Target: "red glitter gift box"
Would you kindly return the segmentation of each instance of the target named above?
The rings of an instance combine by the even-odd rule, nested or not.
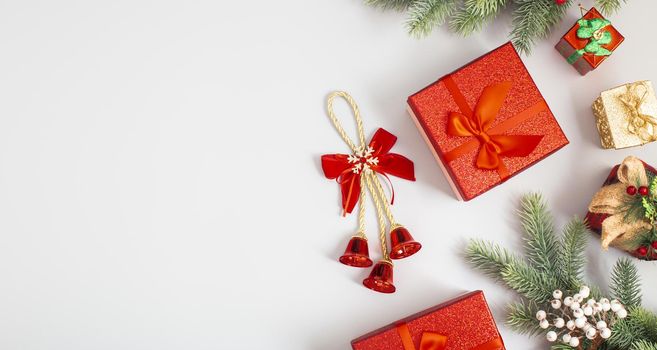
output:
[[[352,341],[352,349],[357,350],[416,350],[420,349],[443,350],[505,350],[505,347],[482,291],[474,291],[401,320],[372,332]]]
[[[512,44],[507,43],[446,76],[408,98],[409,111],[459,199],[467,201],[478,196],[523,171],[569,143],[558,123]]]

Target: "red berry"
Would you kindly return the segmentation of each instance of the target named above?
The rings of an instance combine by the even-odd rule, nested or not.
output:
[[[637,192],[637,188],[634,186],[628,186],[626,190],[627,194],[634,196]]]
[[[565,4],[568,0],[555,0],[555,2],[557,5],[561,5]]]
[[[648,252],[648,248],[646,246],[642,246],[638,248],[636,252],[641,256],[646,256]]]
[[[657,241],[653,241],[651,244],[652,248],[656,250],[657,250]]]
[[[638,191],[641,196],[647,196],[649,193],[649,188],[645,186],[640,186],[642,187],[639,187]]]

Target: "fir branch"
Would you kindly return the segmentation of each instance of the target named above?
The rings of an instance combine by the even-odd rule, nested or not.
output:
[[[513,29],[511,33],[511,39],[518,50],[526,54],[530,53],[532,47],[537,39],[543,38],[547,37],[552,26],[563,18],[566,10],[570,5],[570,0],[567,4],[561,5],[555,4],[554,0],[513,0],[517,6],[513,14]]]
[[[434,27],[444,24],[448,18],[452,15],[456,5],[456,0],[415,0],[408,9],[408,18],[406,25],[410,34],[419,37],[428,35]]]
[[[373,6],[378,7],[385,9],[406,10],[416,0],[365,0],[365,4]]]
[[[627,318],[617,321],[612,328],[612,336],[608,339],[609,344],[620,349],[629,349],[636,341],[641,340],[657,343],[657,316],[645,309],[639,307],[631,308]]]
[[[633,344],[631,350],[657,350],[657,343],[650,343],[641,339]]]
[[[538,271],[522,261],[517,261],[513,264],[506,265],[501,274],[503,280],[507,286],[525,297],[529,300],[539,304],[550,300],[553,291],[559,287],[557,279],[551,274]]]
[[[657,315],[643,308],[638,307],[633,309],[630,315],[631,316],[631,320],[642,332],[642,338],[643,338],[652,342],[657,343]]]
[[[547,273],[555,273],[558,268],[557,264],[558,252],[560,247],[554,232],[553,219],[547,208],[545,203],[541,195],[537,193],[532,193],[522,197],[520,215],[522,226],[526,234],[525,241],[527,257],[533,267],[542,272]]]
[[[498,245],[480,240],[471,240],[466,249],[466,258],[470,264],[490,277],[499,281],[502,281],[502,272],[506,266],[514,264],[520,259],[513,255],[506,250]]]
[[[506,4],[507,0],[465,0],[465,7],[472,13],[484,17],[497,14]]]
[[[564,229],[564,234],[559,251],[558,265],[559,277],[562,287],[572,290],[579,289],[582,283],[584,267],[586,263],[585,251],[587,242],[587,237],[588,229],[585,223],[581,219],[574,218]]]
[[[485,15],[475,12],[464,5],[456,11],[450,22],[451,29],[460,34],[466,36],[478,31],[486,24],[494,18],[494,14]]]
[[[514,303],[509,305],[508,310],[508,314],[506,322],[509,327],[519,333],[533,336],[539,334],[543,331],[536,321],[535,315],[539,308],[535,303],[530,302],[528,303],[521,302],[519,303]]]
[[[627,307],[641,306],[641,286],[637,268],[628,258],[620,258],[617,262],[612,271],[610,288],[614,297],[618,299]]]
[[[548,274],[540,272],[528,265],[528,264],[497,245],[479,240],[472,240],[469,244],[466,250],[466,259],[476,268],[480,270],[490,277],[505,283],[508,287],[514,290],[528,299],[536,303],[542,303],[550,299],[552,292],[558,287],[557,279]]]
[[[619,10],[622,4],[627,2],[627,0],[596,0],[596,7],[600,8],[603,14],[608,15],[612,14],[618,10]]]

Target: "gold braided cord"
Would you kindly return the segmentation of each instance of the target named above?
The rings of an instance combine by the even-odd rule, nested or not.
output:
[[[379,197],[383,203],[383,207],[386,215],[392,228],[399,225],[394,220],[390,207],[390,204],[386,196],[380,180],[378,176],[374,173],[370,173],[370,176],[377,188]]]
[[[360,183],[360,192],[358,205],[359,205],[358,221],[358,225],[359,229],[357,235],[363,239],[367,240],[365,232],[365,200],[366,192],[365,185],[362,180]]]
[[[342,138],[348,145],[354,153],[359,149],[353,142],[346,133],[335,114],[333,107],[333,102],[336,97],[342,97],[350,105],[356,121],[359,140],[361,145],[361,149],[365,147],[365,135],[364,135],[362,119],[357,105],[353,99],[348,93],[341,91],[337,91],[330,94],[327,100],[327,111],[332,122]]]
[[[380,231],[380,241],[383,259],[388,262],[391,263],[387,249],[386,230],[385,218],[381,202],[375,191],[375,189],[372,183],[372,180],[370,176],[362,176],[362,180],[366,182],[373,199],[376,208],[378,220]]]

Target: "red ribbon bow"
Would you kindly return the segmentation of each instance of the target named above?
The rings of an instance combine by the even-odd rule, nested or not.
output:
[[[421,338],[419,350],[447,350],[448,337],[447,336],[432,332],[423,332]],[[410,331],[406,323],[401,323],[396,328],[402,340],[402,344],[405,350],[417,350],[413,342]],[[498,337],[487,342],[470,349],[471,350],[496,350],[503,349],[503,341]]]
[[[448,135],[466,137],[476,137],[480,145],[476,161],[476,166],[481,169],[498,170],[503,178],[509,175],[500,157],[525,157],[532,153],[542,139],[542,135],[502,135],[500,128],[491,128],[511,88],[511,82],[504,82],[487,86],[482,92],[473,113],[463,101],[457,101],[462,112],[450,112],[447,130]],[[544,107],[542,103],[521,114],[525,119],[530,112]],[[465,147],[462,151],[452,152],[450,159],[456,158],[466,151]],[[518,115],[514,119],[520,119]]]
[[[361,150],[354,155],[338,154],[332,154],[322,155],[321,159],[323,172],[328,179],[336,179],[341,187],[343,214],[351,213],[357,202],[361,191],[361,176],[363,172],[369,169],[384,176],[391,175],[412,181],[415,181],[413,162],[404,156],[389,152],[396,142],[397,137],[380,127],[371,140],[367,149]]]

